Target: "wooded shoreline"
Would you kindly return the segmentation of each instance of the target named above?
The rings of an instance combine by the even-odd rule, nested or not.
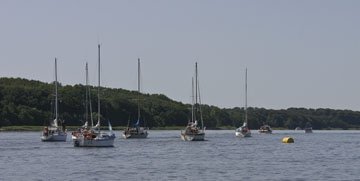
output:
[[[42,131],[44,127],[42,126],[6,126],[0,128],[0,131],[10,132],[11,131]],[[167,127],[154,127],[149,130],[180,130],[184,129],[184,127],[178,126],[172,126],[174,127],[169,126]],[[220,127],[218,128],[210,128],[206,130],[234,130],[237,128],[235,127]],[[323,130],[360,130],[359,128],[341,129],[343,128],[328,128],[326,129],[320,129]],[[67,127],[68,132],[69,131],[74,131],[78,129],[78,127],[74,126],[71,126]],[[122,130],[126,128],[127,127],[112,127],[113,130]],[[287,130],[289,129],[283,128],[271,128],[274,130]],[[101,127],[101,129],[106,130],[109,128],[107,127]]]
[[[54,84],[19,78],[0,78],[0,129],[5,130],[40,130],[35,126],[42,127],[53,120],[54,98]],[[250,129],[255,130],[259,129],[261,125],[268,124],[273,128],[293,130],[297,127],[303,128],[309,122],[314,130],[344,129],[360,129],[360,111],[344,110],[339,110],[324,108],[313,109],[303,108],[291,108],[278,110],[252,107],[248,107],[248,125]],[[141,94],[139,98],[143,100],[141,105],[142,125],[148,127],[152,130],[167,130],[184,128],[189,120],[191,119],[190,104],[185,104],[181,102],[172,100],[163,94]],[[101,105],[101,125],[107,125],[108,120],[116,129],[135,124],[137,120],[137,104],[136,100],[138,96],[137,91],[132,91],[121,89],[101,87],[102,98]],[[59,84],[59,119],[64,121],[68,128],[76,128],[85,123],[85,86],[80,84],[72,86],[68,85],[63,86]],[[204,124],[208,129],[234,129],[242,124],[244,120],[244,107],[226,108],[221,108],[214,106],[204,104],[202,109]],[[90,90],[91,97],[96,97],[97,87],[91,87]],[[91,100],[93,110],[97,110],[97,100]],[[92,114],[95,119],[97,116],[97,112],[93,111]]]

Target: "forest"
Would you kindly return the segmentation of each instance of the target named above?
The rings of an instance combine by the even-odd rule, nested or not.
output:
[[[40,126],[49,124],[49,121],[54,119],[54,83],[46,83],[38,81],[19,78],[0,78],[0,127],[9,126]],[[336,128],[345,129],[360,129],[360,111],[338,110],[322,108],[317,109],[291,108],[278,110],[250,107],[248,111],[249,128],[253,129],[257,129],[263,124],[267,124],[274,128],[293,129],[297,127],[304,127],[307,122],[311,123],[313,129],[332,129]],[[191,118],[191,105],[172,100],[165,95],[161,94],[139,94],[140,103],[141,121],[142,126],[155,127],[185,126]],[[101,87],[101,119],[102,125],[106,125],[109,120],[113,126],[126,126],[128,123],[133,124],[136,122],[138,113],[138,104],[137,106],[138,94],[136,91],[131,91],[122,89],[108,88]],[[75,126],[79,126],[83,124],[85,119],[85,94],[86,86],[78,84],[73,86],[59,84],[59,118],[65,121],[66,125]],[[244,122],[244,108],[237,107],[233,108],[220,108],[215,106],[201,105],[203,115],[204,125],[209,129],[216,129],[220,127],[238,127]],[[90,87],[92,109],[92,113],[94,120],[97,115],[97,87]]]

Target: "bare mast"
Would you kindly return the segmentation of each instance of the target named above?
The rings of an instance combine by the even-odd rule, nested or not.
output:
[[[101,116],[100,111],[100,44],[98,44],[98,122],[97,124],[99,127],[100,130],[100,114]]]
[[[55,125],[56,127],[58,126],[57,122],[58,124],[58,89],[57,74],[57,60],[55,56],[55,93],[56,91],[55,100],[55,119],[54,123],[55,121]]]
[[[138,96],[137,100],[138,104],[138,120],[140,123],[140,58],[138,58]]]
[[[87,94],[89,94],[88,85],[88,63],[86,63],[85,72],[86,70],[86,87],[85,85],[86,92],[85,107],[85,109],[86,107],[85,112],[86,110],[85,115],[86,113],[85,118],[86,122],[85,123],[87,126],[88,122],[88,113],[89,115],[88,106],[88,99],[89,95]]]
[[[194,110],[195,108],[194,118],[195,122],[197,120],[196,115],[197,111],[198,97],[197,98],[198,94],[198,81],[197,62],[195,64],[195,103]]]
[[[245,76],[245,120],[246,126],[248,123],[248,121],[247,118],[248,120],[247,115],[247,69],[246,67]]]
[[[192,114],[191,123],[194,123],[194,79],[192,76],[192,98],[191,96],[192,100]]]
[[[199,104],[200,118],[202,126],[202,129],[204,129],[203,119],[201,105],[201,96],[200,91],[201,93],[200,88],[200,81],[198,79],[198,75],[197,62],[196,64],[196,73],[197,85],[197,89],[199,96],[198,94],[199,100]]]

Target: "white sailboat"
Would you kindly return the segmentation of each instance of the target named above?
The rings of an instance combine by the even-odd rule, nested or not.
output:
[[[51,124],[50,126],[45,126],[42,133],[41,138],[42,141],[66,141],[67,135],[65,125],[63,122],[59,121],[58,116],[58,91],[57,72],[57,59],[55,58],[55,102],[55,118]],[[59,128],[59,123],[61,124],[60,126]]]
[[[205,130],[204,126],[203,121],[201,106],[201,100],[199,86],[198,77],[198,73],[197,62],[195,65],[195,79],[196,83],[195,88],[195,102],[194,99],[194,82],[192,78],[192,114],[191,121],[189,121],[187,127],[185,128],[186,129],[181,131],[181,139],[184,141],[204,141],[205,139]],[[200,113],[201,127],[198,126],[197,115],[198,110]],[[199,98],[199,103],[198,100],[198,96]]]
[[[112,128],[110,122],[109,123],[109,129],[110,133],[105,133],[101,132],[100,127],[100,114],[101,116],[100,109],[100,43],[98,46],[98,121],[96,125],[92,127],[88,130],[86,130],[79,135],[75,140],[74,138],[74,146],[81,147],[113,147],[114,142],[115,138],[115,134],[112,132]]]
[[[245,120],[242,126],[236,129],[235,131],[235,135],[238,137],[251,137],[251,132],[249,128],[248,127],[247,109],[247,70],[246,68],[245,77]]]
[[[148,128],[146,127],[140,127],[140,121],[141,117],[140,108],[140,59],[138,59],[138,97],[137,101],[138,105],[138,118],[136,123],[133,127],[129,127],[130,120],[129,120],[127,128],[124,130],[123,131],[123,136],[125,139],[134,138],[147,138],[148,134]]]
[[[86,74],[85,91],[86,96],[85,101],[85,121],[84,125],[77,129],[79,130],[72,132],[72,140],[75,140],[79,136],[86,131],[89,131],[89,129],[94,126],[93,121],[92,111],[91,98],[89,83],[88,72],[88,64],[87,62],[85,68]],[[91,127],[89,127],[88,122],[89,124],[89,113],[90,115]],[[90,109],[90,114],[89,112]]]

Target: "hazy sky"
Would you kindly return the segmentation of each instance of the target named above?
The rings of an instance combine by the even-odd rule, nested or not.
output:
[[[72,84],[85,83],[85,61],[89,62],[91,83],[95,85],[97,81],[97,44],[99,39],[102,45],[102,86],[136,90],[137,58],[141,58],[143,91],[147,93],[162,93],[173,99],[188,103],[191,95],[191,80],[194,70],[194,63],[198,60],[203,103],[224,107],[244,106],[244,68],[248,67],[248,105],[252,106],[278,109],[292,107],[349,109],[360,111],[360,1],[340,0],[335,1],[329,0],[286,0],[282,1],[268,0],[261,1],[253,0],[216,0],[179,0],[175,1],[163,0],[92,1],[88,0],[66,1],[36,0],[32,1],[0,0],[0,77],[19,77],[50,82],[54,79],[54,57],[58,57],[58,77],[62,84]]]

